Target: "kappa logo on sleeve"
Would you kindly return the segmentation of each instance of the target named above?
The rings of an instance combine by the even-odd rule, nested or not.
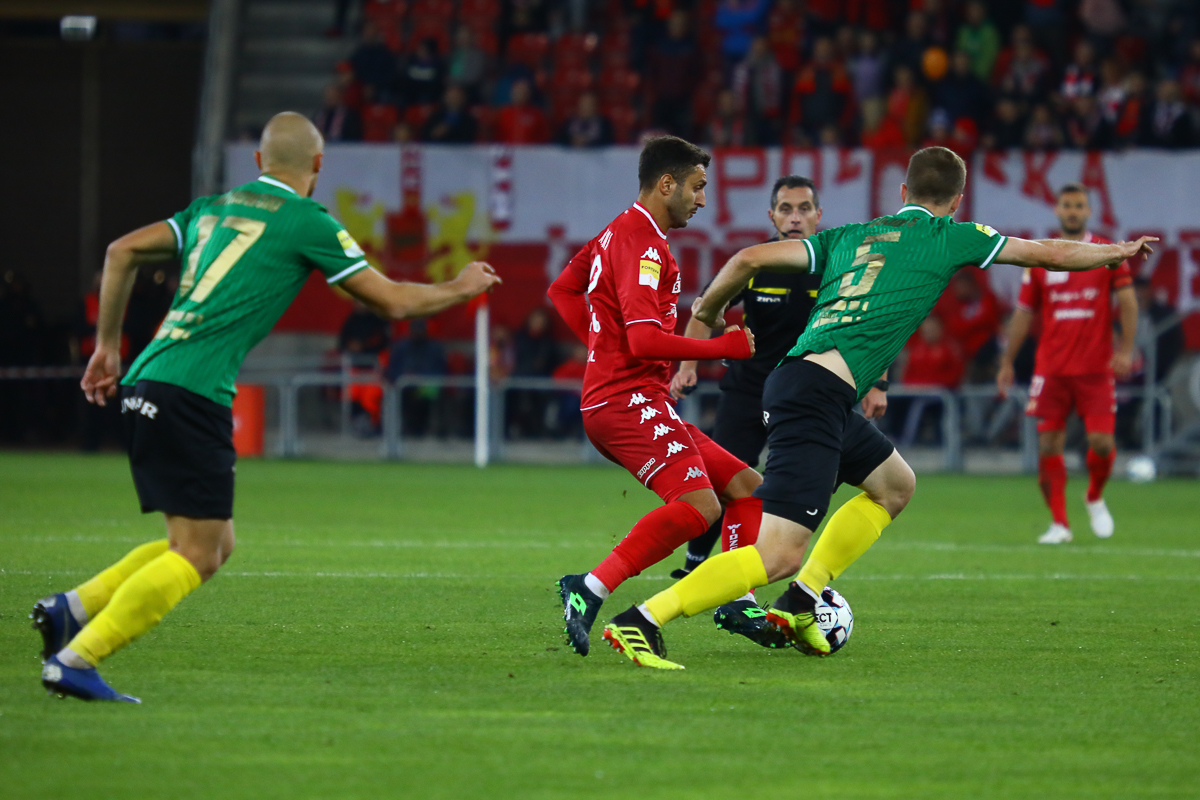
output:
[[[979,223],[975,223],[975,227],[982,233],[990,237],[998,235],[998,231],[991,227],[987,225]]]
[[[662,259],[656,248],[651,245],[641,257],[639,265],[639,284],[650,286],[654,289],[658,289],[662,266]]]
[[[337,236],[339,243],[347,257],[356,258],[363,258],[364,252],[360,246],[350,235],[345,229],[338,231]]]

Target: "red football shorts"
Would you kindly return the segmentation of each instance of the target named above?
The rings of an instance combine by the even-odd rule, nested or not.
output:
[[[1073,407],[1083,420],[1087,432],[1113,434],[1115,427],[1116,401],[1115,396],[1115,379],[1110,372],[1074,376],[1034,375],[1030,387],[1030,398],[1026,408],[1026,415],[1039,419],[1038,432],[1057,431],[1065,429],[1067,418]]]
[[[602,455],[623,467],[666,502],[672,502],[687,492],[708,488],[720,493],[737,473],[748,468],[746,464],[726,451],[695,427],[679,418],[667,394],[658,392],[637,392],[610,399],[605,405],[583,411],[584,429],[589,439]]]

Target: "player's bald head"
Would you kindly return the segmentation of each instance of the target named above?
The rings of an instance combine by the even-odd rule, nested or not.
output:
[[[282,112],[273,116],[263,129],[259,148],[263,170],[267,172],[278,172],[290,174],[306,174],[314,171],[314,157],[323,152],[324,139],[315,126],[304,116],[295,112]]]

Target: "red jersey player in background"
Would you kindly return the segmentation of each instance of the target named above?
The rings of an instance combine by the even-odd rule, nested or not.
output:
[[[581,404],[585,433],[602,455],[622,466],[666,503],[645,516],[597,567],[587,574],[566,575],[558,582],[569,644],[581,655],[588,654],[590,630],[602,603],[621,583],[671,554],[677,547],[704,533],[725,511],[726,526],[741,533],[742,545],[754,543],[761,519],[761,501],[751,496],[762,477],[676,415],[668,390],[672,362],[680,360],[745,359],[754,353],[752,333],[733,327],[720,337],[704,341],[675,335],[680,276],[664,231],[683,227],[703,205],[709,154],[682,139],[665,135],[648,141],[639,157],[639,199],[574,256],[548,293],[562,317],[589,348]]]
[[[1085,501],[1093,533],[1102,539],[1112,536],[1115,524],[1101,496],[1115,458],[1115,377],[1125,378],[1131,371],[1138,310],[1129,263],[1123,262],[1118,268],[1073,272],[1026,270],[997,378],[998,389],[1006,395],[1013,382],[1013,362],[1030,329],[1035,312],[1041,311],[1041,332],[1026,414],[1039,419],[1039,482],[1054,522],[1038,540],[1042,544],[1061,544],[1072,540],[1066,509],[1065,490],[1067,475],[1063,459],[1067,418],[1073,407],[1084,421],[1089,449],[1085,457],[1090,479]],[[1063,238],[1086,242],[1111,243],[1087,231],[1090,208],[1086,188],[1070,183],[1060,190],[1056,210]],[[1113,346],[1113,294],[1119,307],[1120,337],[1115,353]]]

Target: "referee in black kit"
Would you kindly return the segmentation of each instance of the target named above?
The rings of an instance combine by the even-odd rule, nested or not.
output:
[[[721,390],[712,440],[750,466],[756,467],[768,436],[763,420],[762,395],[766,378],[794,344],[807,325],[822,279],[809,273],[760,273],[730,305],[743,304],[745,326],[754,332],[757,352],[749,359],[730,363],[719,385]],[[787,175],[776,181],[772,190],[768,212],[778,240],[807,238],[815,233],[823,215],[815,183],[807,177]],[[689,543],[685,566],[673,572],[671,577],[680,579],[708,557],[722,530],[723,520],[718,520],[709,530]],[[671,381],[670,392],[677,400],[692,391],[697,384],[697,361],[684,361]],[[881,379],[863,400],[863,413],[869,418],[880,418],[886,409],[886,381]],[[707,338],[712,330],[693,318],[686,325],[685,335],[691,338]]]

